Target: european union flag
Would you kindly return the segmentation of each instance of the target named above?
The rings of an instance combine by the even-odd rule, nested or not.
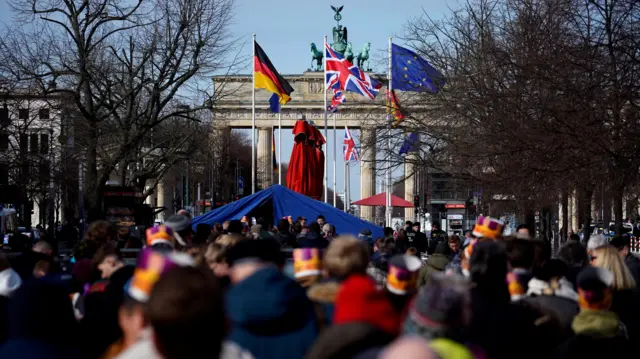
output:
[[[269,102],[270,104],[270,108],[273,113],[279,113],[281,108],[281,106],[279,102],[279,98],[277,94],[274,93],[270,98]]]
[[[400,155],[405,155],[409,153],[410,152],[418,150],[420,138],[419,134],[412,132],[407,137],[404,141],[402,146],[399,152]]]
[[[414,52],[398,45],[392,44],[392,89],[397,90],[419,92],[426,92],[437,93],[445,84],[444,76],[429,63]]]

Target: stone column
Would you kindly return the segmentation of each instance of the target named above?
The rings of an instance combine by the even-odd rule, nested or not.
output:
[[[267,127],[265,128],[258,128],[257,160],[257,182],[258,188],[266,189],[273,184],[273,155],[272,150],[273,132],[271,127]]]
[[[361,159],[360,163],[361,167],[361,199],[363,199],[375,195],[376,185],[376,171],[375,156],[376,158],[375,140],[376,130],[374,126],[373,128],[361,128],[361,137],[360,141],[361,145],[360,152]],[[375,207],[367,206],[361,206],[360,211],[360,217],[365,220],[370,221],[374,221],[375,211]]]
[[[406,158],[404,165],[404,174],[405,178],[404,183],[405,192],[404,197],[407,201],[413,202],[414,196],[416,192],[416,180],[415,165],[411,162],[411,158]],[[406,207],[404,211],[405,221],[415,221],[415,211],[414,207]]]
[[[169,175],[167,173],[159,182],[156,188],[156,192],[157,204],[158,207],[166,207],[166,209],[156,215],[156,219],[162,220],[163,221],[171,215],[173,210],[173,204],[172,202],[173,198],[173,194],[170,186],[167,180]]]

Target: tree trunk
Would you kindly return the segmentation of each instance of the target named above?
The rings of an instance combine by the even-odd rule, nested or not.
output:
[[[96,220],[102,218],[102,201],[104,193],[103,193],[105,184],[101,182],[101,177],[98,173],[97,153],[98,133],[97,124],[94,122],[90,122],[89,127],[89,140],[86,146],[86,162],[84,194],[85,208],[87,215],[87,222],[91,222]]]
[[[584,229],[584,238],[588,240],[591,234],[591,225],[592,221],[591,214],[591,205],[593,194],[593,189],[589,186],[581,190],[580,204],[581,216],[583,219]]]
[[[623,207],[623,199],[624,187],[617,187],[613,195],[614,212],[615,220],[615,228],[614,230],[616,235],[620,235],[622,232],[622,226],[624,214],[622,209]]]
[[[569,222],[568,207],[568,190],[566,189],[562,189],[561,199],[562,213],[561,212],[562,220],[562,224],[560,236],[563,242],[567,240],[568,230],[570,226]]]

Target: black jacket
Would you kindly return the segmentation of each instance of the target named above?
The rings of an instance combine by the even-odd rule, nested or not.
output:
[[[326,239],[321,236],[317,234],[312,232],[308,232],[305,236],[297,239],[297,248],[313,248],[326,249],[330,243]]]

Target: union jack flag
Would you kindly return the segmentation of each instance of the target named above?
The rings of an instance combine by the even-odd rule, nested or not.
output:
[[[344,161],[358,161],[358,154],[355,143],[348,128],[345,125],[345,133],[343,145],[344,157]]]
[[[374,100],[378,92],[381,87],[381,83],[372,78],[366,73],[332,50],[329,45],[325,43],[325,50],[326,66],[325,70],[326,80],[326,88],[330,89],[354,92],[369,98],[370,100]]]
[[[340,90],[335,90],[336,89],[333,90],[334,94],[332,98],[331,105],[328,106],[327,110],[334,113],[338,111],[338,105],[345,102],[346,101],[344,93]]]

